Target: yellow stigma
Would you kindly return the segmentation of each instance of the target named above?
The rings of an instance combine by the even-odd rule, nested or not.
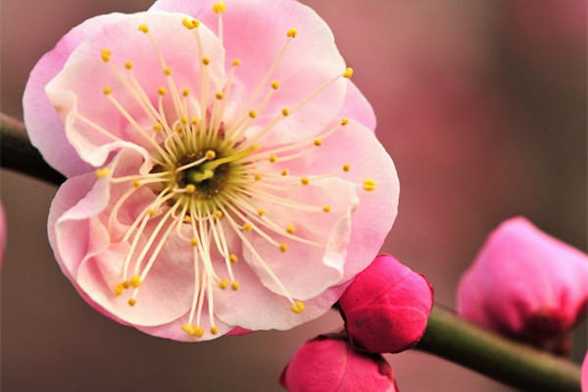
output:
[[[253,226],[249,223],[245,223],[242,227],[242,230],[245,232],[251,232],[253,230]]]
[[[130,70],[132,70],[134,66],[133,62],[129,60],[130,61],[126,61],[124,64],[125,69]]]
[[[323,212],[328,213],[330,213],[332,211],[332,207],[329,205],[325,205],[323,208]]]
[[[227,288],[229,283],[227,279],[221,279],[218,284],[218,287],[223,290]]]
[[[302,177],[300,180],[301,184],[304,185],[309,185],[310,183],[310,179],[307,177]]]
[[[237,255],[233,254],[230,254],[229,259],[231,263],[237,263],[239,259]]]
[[[313,144],[318,147],[319,146],[323,145],[322,144],[322,140],[320,138],[316,138],[315,140],[314,138]]]
[[[182,95],[185,97],[188,97],[190,94],[190,89],[186,88],[185,87],[182,91]]]
[[[235,280],[231,282],[231,289],[234,291],[238,291],[240,287],[240,286],[239,282]]]
[[[342,170],[345,172],[349,172],[351,168],[349,164],[345,164],[342,166]]]
[[[136,299],[132,298],[130,298],[127,303],[128,303],[129,306],[135,306],[137,302]]]
[[[234,59],[233,59],[231,64],[232,64],[233,67],[239,67],[241,64],[241,60],[237,58],[236,58]]]
[[[288,249],[288,245],[285,243],[281,243],[280,242],[279,247],[280,252],[285,253]]]
[[[172,75],[172,71],[170,67],[165,67],[164,69],[163,67],[163,72],[165,76],[170,76]]]
[[[370,178],[367,179],[363,181],[363,189],[368,192],[374,191],[376,188],[377,184],[375,180]]]
[[[192,238],[191,243],[192,246],[195,247],[197,246],[199,242],[197,238]]]
[[[144,33],[148,33],[149,32],[149,28],[147,24],[141,24],[138,26],[138,30]]]
[[[283,169],[280,174],[283,176],[287,176],[289,173],[288,169]]]
[[[250,118],[254,119],[258,116],[257,115],[256,111],[251,110],[248,114]]]
[[[226,12],[226,5],[223,0],[213,4],[212,8],[213,12],[217,14],[221,14]]]
[[[216,152],[213,150],[208,150],[206,153],[206,159],[210,160],[214,160],[212,159],[216,158]]]
[[[290,110],[288,108],[284,108],[281,110],[281,114],[285,117],[288,117],[290,114]]]
[[[293,224],[289,224],[286,229],[286,232],[289,234],[294,234],[296,230],[295,226]]]
[[[221,92],[217,92],[215,95],[216,99],[218,100],[222,100],[224,98],[224,94]]]
[[[137,288],[141,285],[142,281],[139,275],[134,275],[130,278],[129,282],[130,284],[133,288]]]
[[[299,314],[303,312],[305,307],[304,302],[300,301],[294,301],[291,306],[291,309],[293,313]]]
[[[104,168],[97,169],[95,173],[97,178],[104,178],[110,175],[110,168],[106,167],[102,167]]]
[[[296,38],[296,37],[298,33],[296,28],[290,28],[287,32],[287,37],[290,38]]]
[[[349,119],[347,117],[343,117],[345,118],[342,118],[340,124],[343,126],[347,126],[349,123]]]
[[[102,49],[100,54],[102,61],[106,63],[110,61],[112,53],[109,49]]]
[[[214,335],[218,334],[219,330],[217,326],[213,326],[210,328],[210,332],[213,336]]]
[[[115,286],[114,291],[115,296],[120,296],[124,291],[124,285],[121,283],[120,283]]]
[[[278,90],[280,87],[280,82],[276,81],[273,81],[271,84],[272,89],[274,90]]]
[[[278,158],[277,155],[273,154],[271,156],[270,154],[269,161],[270,163],[274,163],[276,162]]]
[[[195,28],[198,28],[200,24],[201,23],[197,20],[196,19],[184,18],[182,21],[183,26],[188,29],[191,30]]]
[[[192,184],[189,184],[185,187],[186,193],[191,194],[193,194],[196,190],[196,186]]]
[[[353,69],[351,67],[347,67],[344,71],[342,75],[343,77],[348,79],[352,78],[352,77],[354,73]]]
[[[160,96],[164,96],[167,92],[166,88],[162,87],[159,87],[157,91]]]
[[[202,64],[206,66],[210,64],[210,59],[207,57],[203,57],[202,60]]]
[[[102,91],[104,95],[106,95],[107,96],[112,94],[112,88],[109,86],[105,86]]]

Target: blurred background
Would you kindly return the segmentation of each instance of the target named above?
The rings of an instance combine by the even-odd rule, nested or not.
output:
[[[421,0],[306,0],[333,28],[340,49],[357,74],[355,80],[372,103],[378,116],[378,135],[396,162],[401,181],[400,214],[384,248],[430,279],[435,287],[437,302],[453,307],[457,282],[491,229],[510,216],[524,214],[545,230],[586,251],[587,236],[586,135],[586,0]],[[9,240],[2,274],[1,367],[3,391],[54,390],[65,391],[195,391],[279,391],[278,375],[290,356],[304,340],[339,327],[342,322],[335,313],[288,332],[268,332],[189,345],[156,339],[119,325],[103,317],[86,305],[59,271],[46,240],[46,217],[55,187],[6,171],[0,171],[2,199],[8,214]],[[22,118],[21,98],[29,71],[42,54],[49,50],[67,30],[93,15],[116,11],[133,12],[147,9],[151,0],[0,0],[1,111]],[[444,361],[415,351],[389,357],[402,391],[511,391],[506,387]],[[579,326],[577,335],[576,361],[586,349],[586,325]]]

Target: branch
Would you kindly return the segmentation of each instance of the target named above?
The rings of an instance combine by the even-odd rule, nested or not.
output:
[[[483,374],[505,384],[527,391],[558,392],[580,392],[580,368],[569,361],[561,359],[523,344],[506,339],[495,334],[481,329],[457,317],[450,312],[435,307],[430,317],[425,335],[416,348],[443,358]]]
[[[17,120],[4,114],[0,113],[0,161],[1,167],[16,171],[21,173],[52,184],[58,185],[65,181],[65,177],[47,164],[37,149],[32,146],[28,138],[23,123]]]

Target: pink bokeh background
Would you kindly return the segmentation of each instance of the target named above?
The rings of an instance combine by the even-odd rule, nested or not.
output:
[[[396,162],[401,182],[400,214],[384,248],[430,279],[440,304],[453,307],[456,283],[491,229],[510,216],[524,214],[545,230],[582,249],[586,250],[586,0],[413,1],[401,0],[305,0],[330,24],[344,57],[356,71],[355,81],[374,105],[378,118],[378,135]],[[2,386],[5,390],[116,391],[144,390],[279,391],[278,379],[282,366],[304,340],[339,327],[342,323],[335,313],[291,331],[262,333],[190,345],[155,339],[111,322],[87,307],[60,273],[47,243],[45,226],[49,204],[56,188],[2,169],[0,185],[10,233],[2,276]],[[151,0],[2,0],[0,7],[1,111],[18,117],[22,115],[20,101],[28,73],[35,63],[67,30],[90,16],[114,11],[131,12],[146,9]],[[508,391],[512,390],[459,367],[421,353],[409,352],[390,357],[401,391]],[[585,326],[579,328],[575,357],[579,360],[586,348]]]

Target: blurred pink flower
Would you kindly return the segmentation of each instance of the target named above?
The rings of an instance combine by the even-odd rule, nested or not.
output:
[[[35,66],[24,96],[25,119],[32,140],[51,164],[70,178],[60,189],[53,202],[49,219],[49,238],[60,267],[86,301],[111,318],[157,336],[187,341],[223,335],[236,326],[252,330],[289,328],[322,315],[337,300],[346,283],[376,256],[396,216],[399,186],[394,164],[374,135],[375,117],[369,103],[350,81],[353,71],[346,67],[328,27],[313,10],[293,0],[232,1],[228,10],[224,2],[160,0],[147,12],[128,15],[114,14],[93,17],[71,31]],[[100,169],[83,175],[91,167]]]
[[[542,232],[525,218],[518,217],[505,221],[492,233],[473,264],[463,276],[458,289],[458,312],[462,317],[483,327],[556,351],[565,350],[563,338],[585,311],[588,299],[588,257],[582,252]]]
[[[362,353],[357,351],[344,340],[338,338],[318,337],[305,343],[294,355],[282,373],[280,382],[289,392],[352,392],[359,391],[382,392],[398,392],[392,369],[382,356],[376,354]]]
[[[582,392],[588,392],[588,353],[587,351],[582,368]]]
[[[425,331],[433,303],[433,289],[424,276],[414,272],[391,256],[383,255],[377,257],[368,268],[359,274],[349,286],[340,299],[339,305],[346,322],[346,329],[353,342],[372,352],[383,353],[396,353],[407,349],[416,344],[422,337]]]

